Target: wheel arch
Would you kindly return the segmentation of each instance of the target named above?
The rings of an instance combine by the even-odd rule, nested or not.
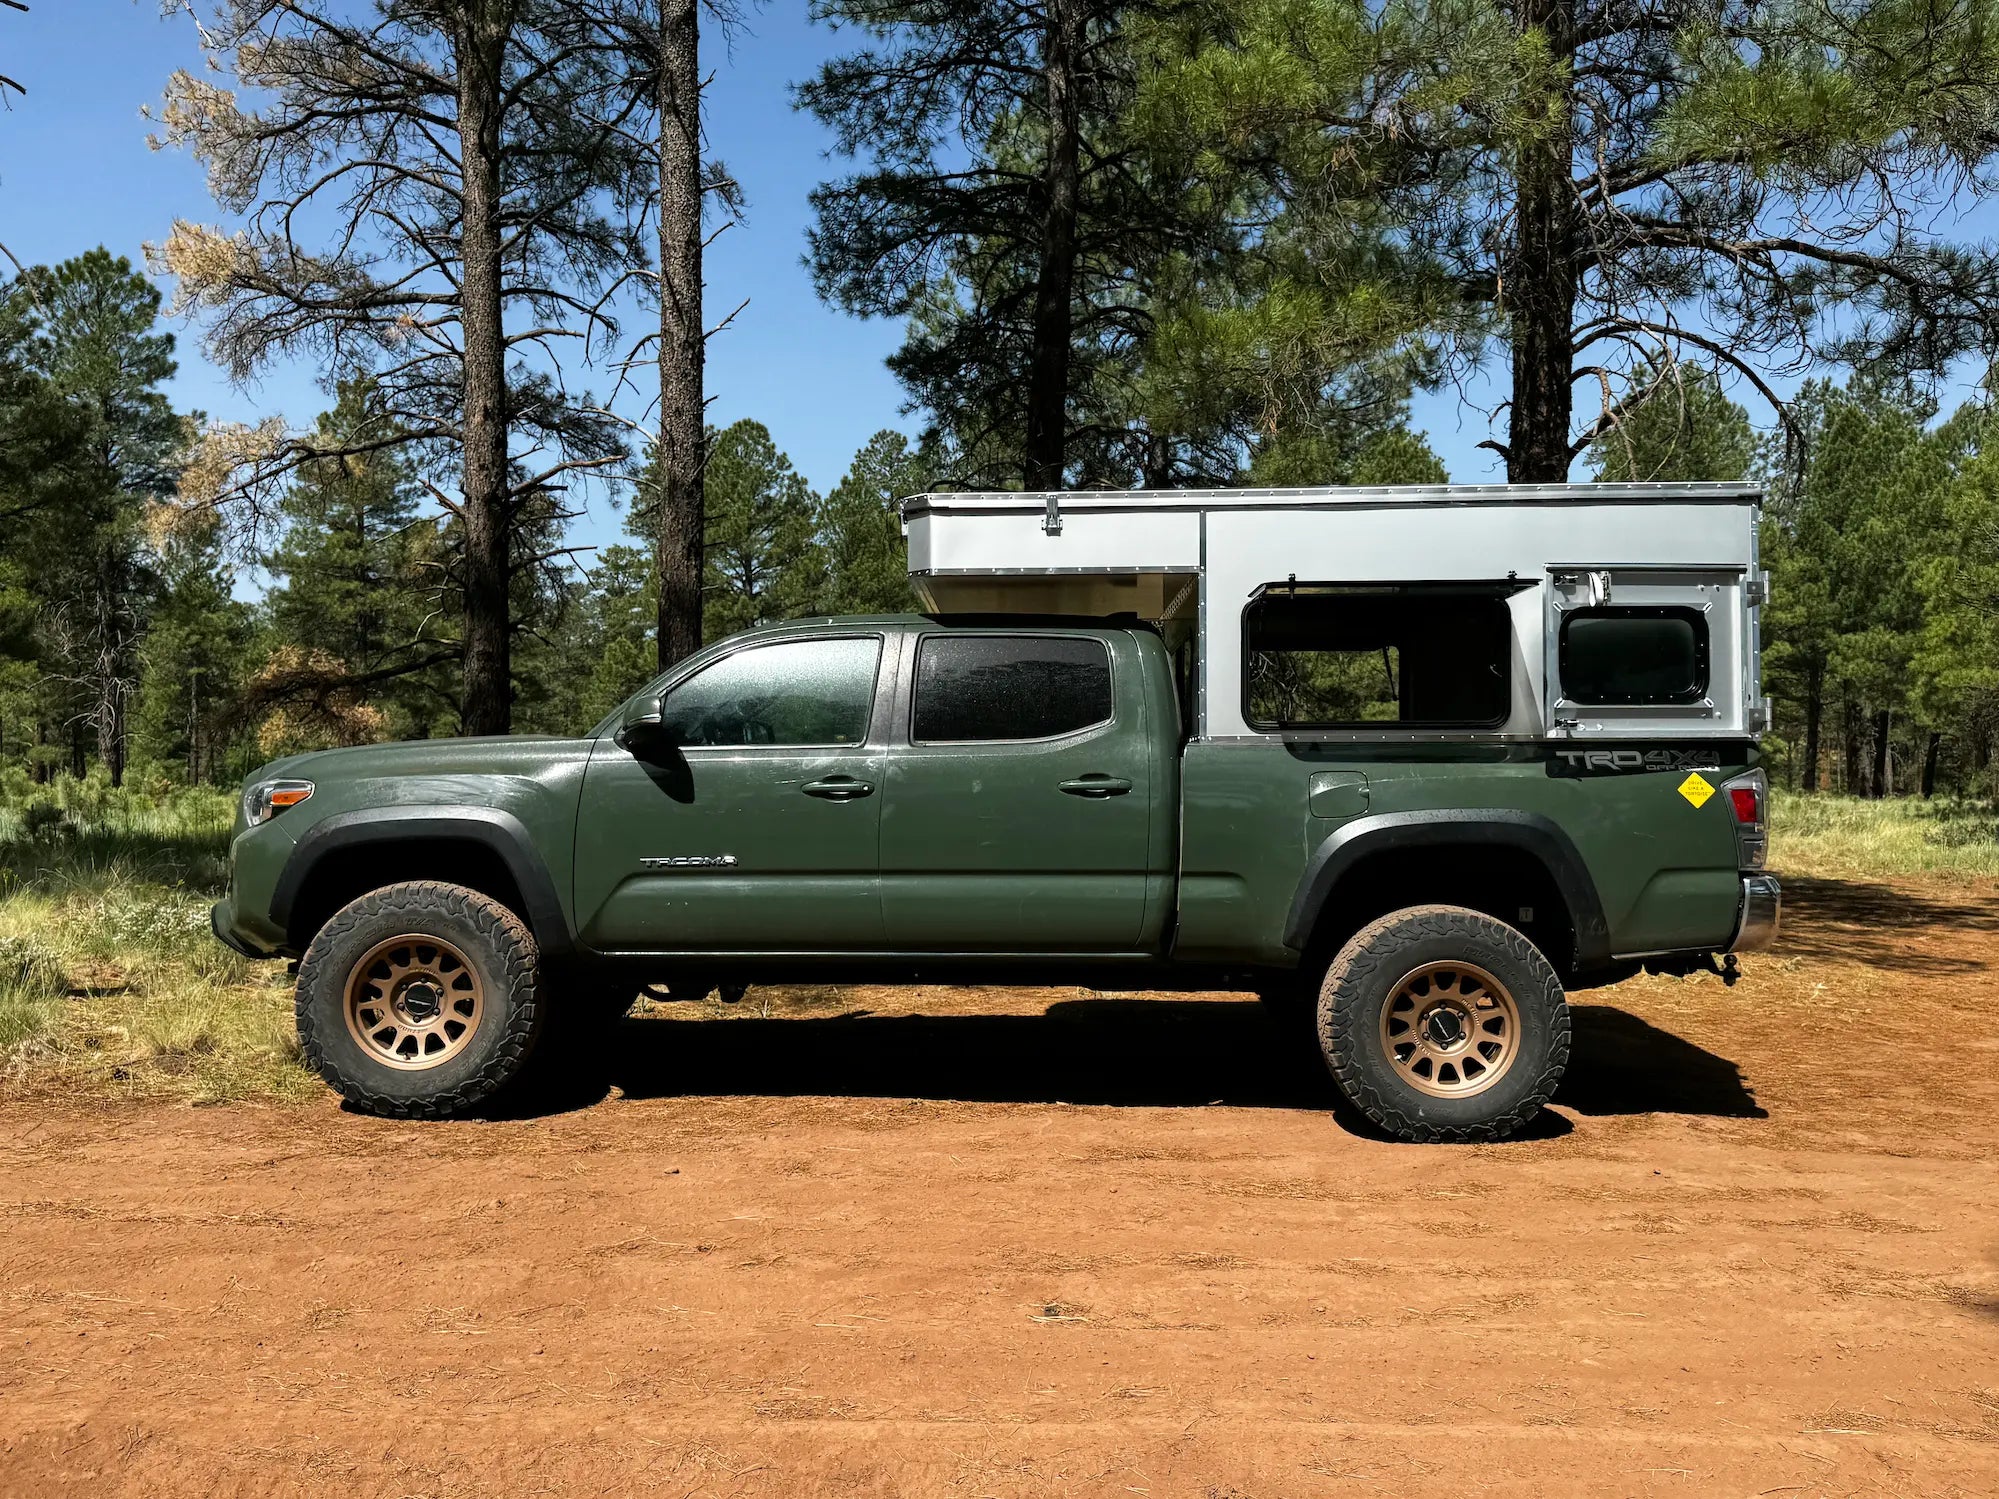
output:
[[[475,889],[504,903],[526,922],[544,956],[566,954],[574,946],[569,924],[555,884],[526,827],[513,814],[493,807],[363,809],[327,817],[304,832],[288,860],[271,898],[271,916],[299,952],[334,909],[369,889],[413,879],[443,879]],[[371,856],[388,855],[387,879],[365,872]]]
[[[1423,852],[1433,853],[1454,848],[1483,854],[1492,867],[1537,868],[1560,905],[1573,946],[1572,965],[1579,970],[1601,965],[1610,958],[1609,928],[1595,883],[1574,843],[1555,821],[1541,814],[1515,809],[1435,809],[1367,815],[1343,823],[1318,843],[1301,875],[1285,922],[1284,945],[1303,954],[1324,939],[1326,920],[1346,908],[1368,912],[1378,899],[1361,899],[1370,869]],[[1563,955],[1551,954],[1561,968]]]

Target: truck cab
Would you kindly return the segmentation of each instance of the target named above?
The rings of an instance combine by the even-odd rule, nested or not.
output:
[[[1765,872],[1755,493],[1733,486],[1683,486],[919,496],[905,505],[912,576],[932,613],[790,622],[718,641],[658,677],[585,735],[332,750],[265,768],[249,786],[217,935],[245,952],[300,955],[300,1028],[306,1055],[346,1097],[382,1112],[429,1117],[471,1107],[516,1075],[549,1027],[620,1009],[644,983],[679,995],[767,981],[1060,982],[1129,990],[1244,988],[1301,1017],[1346,1097],[1381,1128],[1412,1141],[1499,1138],[1542,1108],[1568,1062],[1567,992],[1638,972],[1717,968],[1774,936],[1780,892]]]

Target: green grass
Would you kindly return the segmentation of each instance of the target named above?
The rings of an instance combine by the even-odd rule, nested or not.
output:
[[[1773,794],[1771,867],[1777,871],[1827,878],[1874,878],[1927,875],[1961,879],[1999,876],[1999,808],[1990,802],[1954,798],[1873,800],[1821,794],[1808,795],[1780,790]]]
[[[214,942],[206,912],[226,882],[226,850],[233,801],[224,793],[198,790],[159,796],[87,781],[58,783],[53,795],[8,786],[0,803],[0,1094],[109,1094],[182,1098],[193,1102],[309,1094],[316,1085],[298,1061],[283,964],[252,963]]]

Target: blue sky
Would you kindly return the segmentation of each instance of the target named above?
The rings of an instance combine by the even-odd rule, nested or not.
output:
[[[726,332],[711,341],[708,385],[715,421],[758,417],[815,487],[830,487],[861,443],[885,425],[914,430],[882,359],[900,342],[899,324],[851,319],[820,304],[801,263],[809,189],[842,167],[825,157],[826,137],[814,120],[791,109],[790,88],[840,46],[841,38],[807,22],[804,0],[771,0],[728,48],[711,36],[706,61],[716,72],[708,114],[713,146],[746,188],[748,221],[726,232],[709,252],[707,300],[711,323],[748,296],[749,305]],[[0,10],[0,71],[22,80],[30,92],[0,116],[0,240],[27,263],[55,261],[101,243],[140,262],[144,242],[163,238],[175,216],[212,221],[217,217],[196,164],[183,153],[149,151],[141,108],[156,101],[171,70],[201,65],[187,17],[161,18],[154,0],[32,0],[29,15]],[[310,367],[279,367],[256,390],[234,390],[200,357],[195,330],[183,326],[176,400],[219,417],[245,420],[274,412],[303,425],[326,403]],[[1451,388],[1417,399],[1414,416],[1459,482],[1500,479],[1495,456],[1476,447],[1490,432],[1486,411],[1497,398],[1489,378],[1480,377],[1463,393]],[[600,504],[580,527],[583,543],[615,539],[620,518]]]
[[[809,190],[833,170],[818,123],[791,109],[789,89],[836,49],[833,33],[807,24],[803,0],[783,0],[756,15],[732,48],[708,38],[706,63],[717,72],[709,107],[714,148],[746,187],[748,220],[724,233],[709,252],[706,299],[714,322],[748,296],[750,306],[710,344],[708,385],[713,419],[726,423],[748,415],[763,421],[816,488],[835,484],[861,443],[885,425],[914,431],[882,359],[900,342],[898,323],[855,320],[821,305],[801,264]],[[163,239],[174,217],[218,221],[200,169],[185,153],[148,150],[142,107],[156,102],[173,69],[201,67],[192,26],[185,16],[162,19],[152,0],[30,0],[30,14],[0,11],[0,70],[29,88],[0,119],[0,240],[27,264],[59,260],[100,243],[140,263],[143,243]],[[310,367],[277,368],[255,390],[236,391],[200,356],[196,329],[179,325],[181,370],[173,391],[178,404],[236,420],[274,412],[303,425],[327,403]],[[620,518],[601,509],[584,523],[585,541],[614,539]]]

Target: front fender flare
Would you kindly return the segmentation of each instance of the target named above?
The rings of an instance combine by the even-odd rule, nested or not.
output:
[[[503,861],[526,907],[523,913],[543,955],[560,955],[572,949],[573,937],[557,889],[525,826],[513,815],[501,809],[481,807],[387,807],[334,814],[315,824],[300,837],[277,882],[269,908],[273,922],[289,932],[294,906],[316,867],[329,855],[358,847],[434,839],[480,844]]]
[[[1511,809],[1438,809],[1361,816],[1341,824],[1316,847],[1296,888],[1284,931],[1285,946],[1301,952],[1306,948],[1323,910],[1342,877],[1366,856],[1391,849],[1462,844],[1515,848],[1535,858],[1548,870],[1565,905],[1576,939],[1577,967],[1587,968],[1610,958],[1609,929],[1597,889],[1577,848],[1556,822],[1541,814]]]

